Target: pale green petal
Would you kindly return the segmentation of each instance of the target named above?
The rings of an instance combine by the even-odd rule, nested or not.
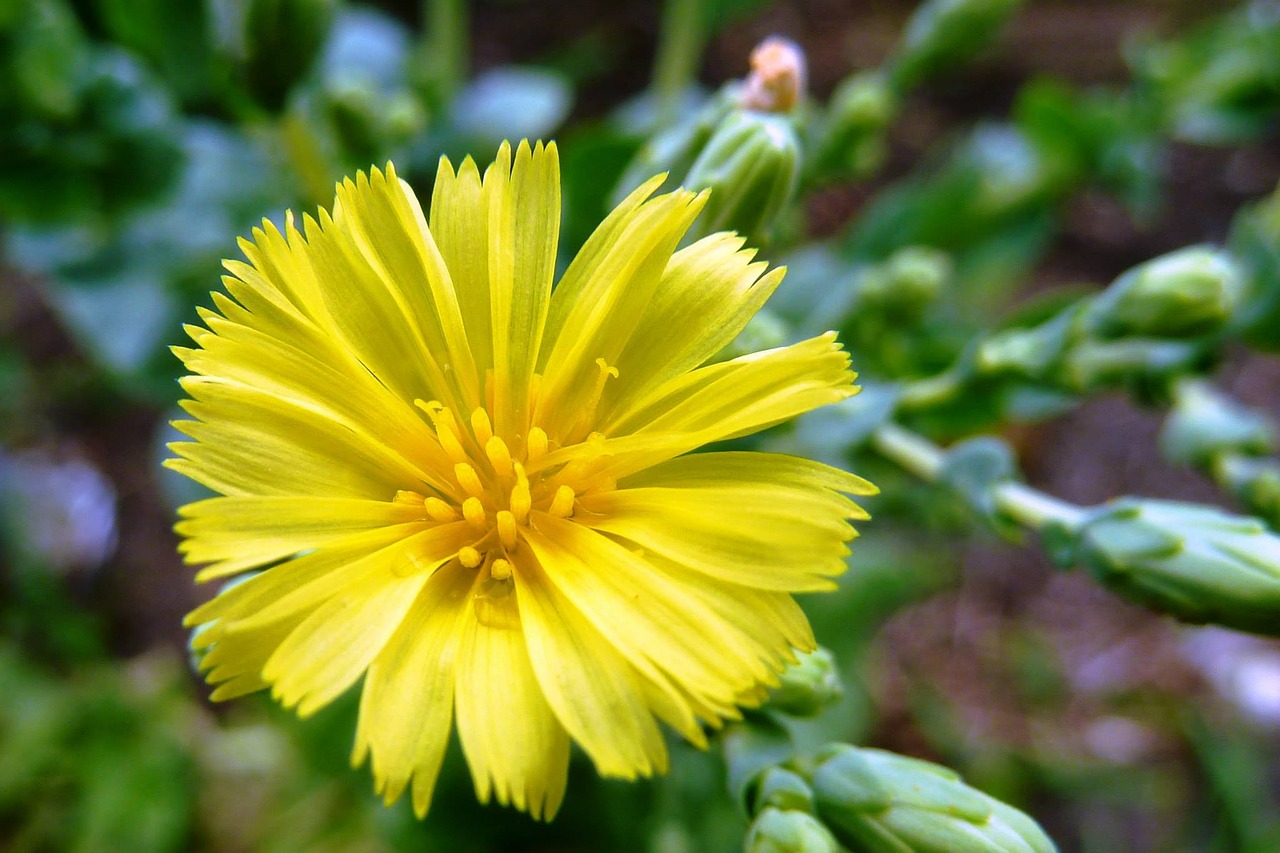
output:
[[[666,770],[667,758],[665,745],[630,665],[550,582],[539,565],[520,549],[515,555],[519,562],[514,576],[522,625],[535,675],[551,707],[571,736],[583,747],[602,775],[629,779]]]
[[[475,595],[483,597],[484,619],[465,619],[459,655],[456,686],[458,733],[476,785],[478,800],[488,803],[491,792],[502,805],[511,804],[537,818],[552,819],[562,800],[567,780],[569,745],[567,733],[548,704],[534,674],[520,623],[515,593],[510,583],[483,582]],[[498,594],[484,588],[496,587]]]

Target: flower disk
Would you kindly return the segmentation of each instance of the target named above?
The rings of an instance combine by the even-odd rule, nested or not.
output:
[[[782,279],[731,234],[717,234],[676,250],[706,198],[683,190],[652,197],[661,177],[639,188],[602,223],[552,290],[560,215],[557,148],[521,143],[514,154],[505,143],[482,179],[474,162],[441,162],[428,216],[391,166],[340,184],[332,211],[279,230],[267,222],[240,246],[249,263],[227,262],[226,291],[189,331],[197,347],[175,350],[187,368],[184,434],[167,464],[222,495],[183,507],[178,527],[187,561],[205,564],[202,581],[262,569],[189,614],[216,700],[264,689],[305,716],[364,679],[353,761],[370,759],[377,787],[389,803],[410,787],[416,812],[426,814],[453,719],[479,795],[550,819],[563,799],[571,738],[605,775],[628,778],[664,771],[667,757],[658,719],[701,746],[704,730],[758,702],[795,651],[814,648],[810,627],[790,593],[831,588],[862,512],[846,495],[875,491],[858,477],[806,460],[761,452],[690,452],[709,442],[748,434],[855,393],[847,357],[830,334],[766,352],[708,364],[741,330]]]

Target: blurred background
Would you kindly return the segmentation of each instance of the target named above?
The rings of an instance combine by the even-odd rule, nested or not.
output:
[[[677,745],[670,777],[637,785],[603,781],[575,754],[566,806],[550,827],[476,802],[455,744],[429,819],[419,824],[406,803],[383,809],[364,770],[348,768],[355,708],[349,697],[303,723],[258,696],[214,708],[189,665],[182,616],[213,590],[197,588],[175,552],[174,509],[202,491],[160,467],[177,407],[179,363],[168,352],[218,284],[221,261],[261,218],[331,203],[334,180],[390,158],[425,200],[440,154],[487,161],[502,138],[557,138],[566,183],[562,257],[570,256],[600,219],[656,129],[695,120],[702,99],[747,73],[749,52],[765,36],[784,34],[805,50],[813,109],[873,117],[832,166],[807,170],[793,199],[766,232],[765,258],[794,265],[779,315],[844,329],[858,369],[870,377],[928,376],[949,364],[969,335],[1039,296],[1098,288],[1138,262],[1192,243],[1224,241],[1238,207],[1272,192],[1280,175],[1280,5],[1177,0],[1009,2],[1007,25],[958,34],[947,52],[907,64],[912,1],[726,0],[660,4],[627,0],[354,3],[325,0],[0,0],[0,848],[13,851],[328,851],[709,851],[738,849],[747,823],[726,791],[722,758]],[[1280,851],[1280,644],[1217,629],[1184,627],[1111,598],[1082,575],[1054,571],[1038,549],[1001,542],[961,511],[870,459],[853,465],[884,488],[839,593],[803,602],[845,675],[844,700],[794,733],[812,744],[838,739],[938,760],[1037,817],[1065,851]],[[1204,475],[1163,462],[1154,447],[1162,416],[1119,390],[1030,403],[1013,414],[975,407],[924,426],[941,440],[996,429],[1018,449],[1030,483],[1084,504],[1128,492],[1232,505]],[[927,253],[928,270],[965,299],[959,310],[919,334],[911,305],[866,322],[820,311],[819,296],[909,248]],[[1253,408],[1280,413],[1280,362],[1238,348],[1222,353],[1217,383]],[[894,98],[845,82],[870,79],[894,62]]]

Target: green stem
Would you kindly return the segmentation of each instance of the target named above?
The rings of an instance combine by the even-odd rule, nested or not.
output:
[[[910,382],[903,386],[898,401],[899,409],[913,411],[931,408],[952,401],[964,388],[964,380],[959,371],[952,369],[925,379]]]
[[[885,423],[870,436],[870,444],[878,453],[897,464],[915,476],[927,482],[934,482],[940,474],[944,461],[944,452],[936,445],[924,438],[893,423]]]
[[[1054,497],[1017,482],[1005,482],[993,488],[992,496],[995,504],[1002,512],[1022,525],[1037,530],[1052,522],[1061,525],[1069,530],[1076,530],[1084,523],[1088,514],[1086,509]]]
[[[285,154],[297,177],[309,204],[321,205],[331,203],[333,196],[335,175],[305,119],[295,112],[290,111],[281,116],[278,128]]]
[[[999,509],[1021,525],[1038,530],[1052,521],[1071,529],[1076,529],[1087,519],[1087,510],[1034,489],[1021,483],[1011,481],[998,484],[993,488],[992,498]],[[937,481],[945,462],[945,451],[924,437],[890,422],[879,427],[870,437],[870,444],[874,450],[918,478],[931,483]]]
[[[427,24],[426,47],[429,63],[433,93],[444,105],[449,102],[461,86],[467,76],[467,60],[469,52],[469,27],[466,0],[426,0],[425,19]]]
[[[698,0],[665,0],[654,75],[654,91],[656,98],[656,114],[659,127],[669,126],[677,118],[682,95],[694,79],[703,46],[702,5]]]

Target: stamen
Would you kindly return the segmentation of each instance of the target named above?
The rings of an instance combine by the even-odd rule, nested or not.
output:
[[[512,459],[507,445],[500,437],[492,436],[485,445],[485,452],[495,471],[501,477],[510,476],[512,469]]]
[[[472,546],[464,546],[459,550],[458,555],[459,562],[466,568],[477,568],[481,563],[483,558],[480,552]]]
[[[393,502],[400,504],[414,506],[422,506],[424,501],[423,496],[417,492],[404,490],[398,490],[393,497]]]
[[[455,508],[439,498],[433,497],[426,499],[425,504],[428,515],[434,520],[441,523],[455,521],[458,519],[458,514]]]
[[[502,510],[497,512],[497,527],[500,539],[504,547],[509,550],[514,549],[517,543],[517,526],[515,518],[512,512],[507,510]]]
[[[526,521],[531,508],[532,500],[529,482],[523,466],[519,463],[514,463],[517,479],[516,485],[512,490],[509,503],[511,511],[517,522],[522,523]]]
[[[549,515],[559,518],[567,518],[572,515],[575,497],[575,491],[569,485],[559,485],[548,510]]]
[[[470,420],[473,432],[478,442],[481,446],[485,446],[489,440],[493,437],[493,433],[491,421],[486,410],[482,408],[477,408],[471,413]]]
[[[495,559],[490,568],[490,574],[493,579],[498,580],[504,580],[510,577],[512,573],[510,561],[503,559]]]
[[[454,467],[456,479],[466,492],[473,496],[480,496],[483,492],[483,486],[475,470],[470,464],[463,462],[458,462]]]
[[[414,403],[425,411],[431,419],[441,446],[449,458],[456,462],[466,459],[467,455],[458,438],[456,421],[451,411],[437,401],[431,401],[424,404],[420,401]]]
[[[476,528],[483,530],[486,525],[484,508],[479,498],[473,496],[468,498],[463,502],[462,509],[464,518]]]
[[[527,439],[527,457],[529,461],[534,461],[545,455],[548,449],[548,437],[545,431],[541,427],[534,426],[529,431]]]

